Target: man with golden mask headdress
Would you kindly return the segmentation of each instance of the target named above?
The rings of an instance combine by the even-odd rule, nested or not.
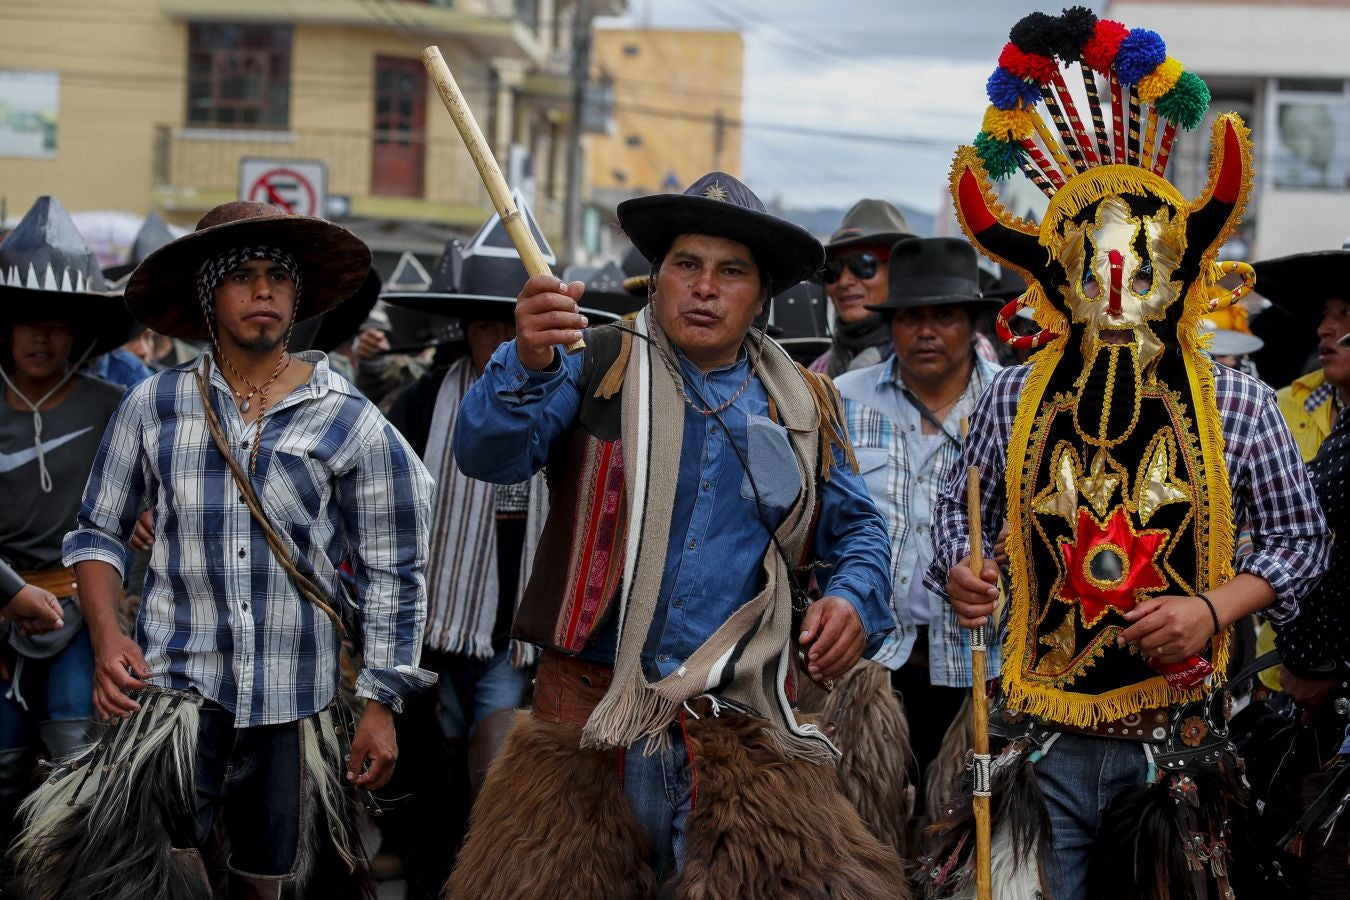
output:
[[[1177,128],[1199,125],[1210,99],[1203,83],[1169,55],[1157,33],[1102,20],[1079,6],[1057,17],[1034,13],[1015,25],[988,86],[992,103],[974,145],[958,150],[950,183],[965,234],[987,255],[1025,277],[1043,348],[1029,363],[1000,372],[973,413],[959,471],[978,466],[986,559],[1005,515],[1010,524],[1011,604],[992,731],[1007,743],[993,763],[978,760],[975,784],[990,776],[998,817],[992,843],[1003,897],[1028,897],[1043,889],[1057,899],[1231,897],[1233,829],[1242,789],[1241,765],[1228,738],[1226,692],[1229,627],[1249,612],[1287,621],[1323,568],[1329,541],[1317,502],[1269,387],[1206,358],[1198,320],[1243,289],[1214,301],[1212,288],[1227,273],[1252,281],[1246,265],[1216,263],[1218,250],[1239,221],[1253,179],[1247,130],[1235,114],[1219,115],[1213,130],[1213,161],[1206,190],[1190,201],[1163,177]],[[952,483],[936,509],[931,587],[944,593],[978,641],[999,597],[992,562],[977,576],[969,568],[965,478]],[[1039,227],[1011,216],[995,202],[990,181],[1021,171],[1051,198]],[[952,805],[930,873],[942,888],[960,880],[959,820]],[[1238,531],[1250,531],[1255,551],[1234,562]],[[1081,75],[1085,109],[1065,81]]]

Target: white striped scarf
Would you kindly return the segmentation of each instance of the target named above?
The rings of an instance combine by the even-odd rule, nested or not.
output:
[[[460,471],[451,452],[451,440],[462,399],[477,378],[469,358],[465,357],[452,364],[445,374],[437,394],[424,455],[426,465],[436,479],[430,534],[428,573],[428,614],[424,642],[431,649],[486,659],[493,655],[492,638],[498,606],[499,589],[495,511],[498,485],[469,478]],[[546,492],[541,472],[530,480],[525,543],[515,603],[519,603],[546,515]],[[520,667],[534,662],[535,648],[512,641],[512,664]]]

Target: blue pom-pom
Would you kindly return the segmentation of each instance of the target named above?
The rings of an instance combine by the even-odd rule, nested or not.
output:
[[[998,67],[987,81],[987,94],[992,105],[1003,110],[1015,108],[1020,102],[1031,107],[1041,100],[1041,91],[1038,85],[1018,77],[1004,67]]]
[[[1115,60],[1115,68],[1118,79],[1124,85],[1133,86],[1156,69],[1166,58],[1166,46],[1160,35],[1149,29],[1131,29],[1121,44]]]

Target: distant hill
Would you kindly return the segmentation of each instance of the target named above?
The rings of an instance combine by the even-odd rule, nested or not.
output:
[[[786,208],[776,212],[784,218],[806,229],[823,240],[840,226],[847,207],[841,208],[805,209]],[[931,212],[922,210],[902,204],[897,204],[912,232],[920,236],[933,236],[936,216]]]

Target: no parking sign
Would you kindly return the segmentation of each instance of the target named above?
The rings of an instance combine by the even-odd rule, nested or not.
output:
[[[272,159],[245,157],[240,162],[240,199],[273,204],[289,214],[321,217],[325,214],[327,199],[327,164],[316,160]]]

